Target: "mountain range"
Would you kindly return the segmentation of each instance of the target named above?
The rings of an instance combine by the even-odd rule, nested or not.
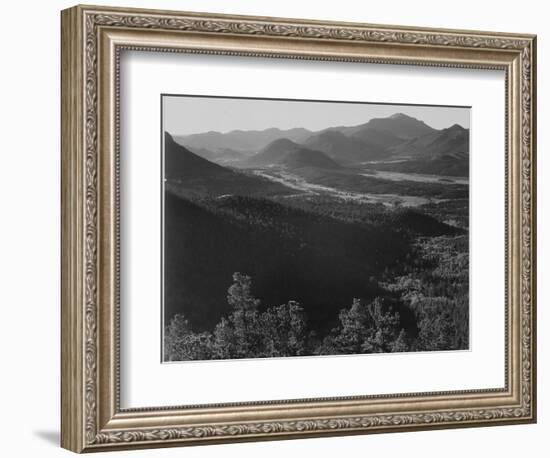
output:
[[[382,118],[374,118],[364,124],[350,127],[342,127],[338,128],[343,134],[355,136],[359,138],[367,138],[374,132],[385,134],[391,138],[391,137],[403,140],[414,138],[433,133],[437,130],[433,128],[422,121],[402,113],[397,113],[388,117]]]
[[[412,173],[449,174],[460,176],[469,176],[469,130],[457,124],[443,129],[434,129],[422,121],[400,112],[385,118],[375,118],[361,125],[332,127],[315,132],[302,128],[283,130],[274,128],[261,131],[255,130],[250,131],[238,130],[225,133],[213,132],[173,137],[177,143],[186,147],[196,154],[219,164],[245,168],[275,166],[291,168],[308,166],[321,168],[352,167],[368,164],[372,169],[391,170]]]
[[[462,153],[467,153],[469,150],[469,131],[458,124],[452,126],[441,130],[431,132],[421,136],[412,138],[405,142],[389,148],[393,155],[404,155],[411,156],[416,158],[421,157],[425,158],[430,157],[442,156],[447,154]]]
[[[263,130],[236,130],[226,133],[222,133],[214,131],[188,135],[175,135],[174,139],[190,148],[202,148],[214,151],[221,151],[228,148],[233,150],[250,154],[258,151],[274,140],[281,138],[287,138],[294,141],[299,142],[305,141],[313,132],[303,128],[295,128],[286,130],[282,130],[277,128],[270,128]]]

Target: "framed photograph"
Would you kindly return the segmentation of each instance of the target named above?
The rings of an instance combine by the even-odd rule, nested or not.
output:
[[[62,11],[62,446],[76,452],[525,423],[536,421],[535,168],[536,38],[531,35],[82,6]]]

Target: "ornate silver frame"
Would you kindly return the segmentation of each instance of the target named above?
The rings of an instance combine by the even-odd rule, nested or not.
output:
[[[282,19],[83,6],[78,6],[62,11],[62,406],[61,445],[76,452],[259,440],[535,422],[536,417],[535,234],[536,37],[526,35]],[[121,49],[163,52],[182,52],[339,61],[421,65],[504,70],[506,74],[506,234],[506,387],[501,390],[488,390],[300,400],[186,407],[122,410],[119,405],[118,346],[118,70]]]

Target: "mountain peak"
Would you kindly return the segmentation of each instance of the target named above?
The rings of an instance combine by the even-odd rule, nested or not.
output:
[[[247,165],[264,165],[277,163],[284,159],[289,152],[300,150],[300,145],[287,138],[279,138],[271,142],[258,153],[247,160]]]
[[[248,160],[247,165],[252,166],[279,165],[291,168],[311,167],[326,168],[335,168],[340,166],[321,151],[310,149],[302,145],[300,145],[286,138],[281,138],[273,141],[268,145],[259,153]]]
[[[424,122],[420,120],[402,113],[396,113],[388,117],[378,118],[374,118],[364,125],[360,126],[361,129],[370,128],[388,133],[403,140],[410,139],[435,132],[436,130],[429,126]]]
[[[464,127],[457,123],[456,123],[446,129],[448,130],[461,131],[465,131],[466,129]]]
[[[416,120],[417,119],[412,117],[399,112],[400,113],[396,113],[388,117],[391,119],[412,119]]]
[[[295,149],[299,147],[299,145],[291,140],[287,138],[286,139],[285,137],[274,140],[270,143],[264,148],[264,151],[269,150],[285,148],[286,149],[291,148]]]

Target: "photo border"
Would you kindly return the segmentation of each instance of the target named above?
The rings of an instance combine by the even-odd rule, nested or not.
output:
[[[161,223],[160,227],[161,253],[160,265],[161,285],[160,311],[161,319],[161,337],[160,360],[161,364],[189,363],[196,360],[164,361],[164,336],[166,325],[164,313],[165,313],[165,247],[164,243],[165,235],[165,192],[165,158],[164,135],[164,97],[170,97],[246,100],[272,101],[274,102],[325,103],[405,107],[409,106],[420,107],[469,109],[469,124],[467,129],[469,133],[469,143],[468,202],[468,254],[471,246],[470,220],[471,216],[471,184],[470,180],[471,170],[471,105],[422,104],[418,103],[374,102],[351,100],[304,99],[218,95],[171,93],[160,93],[160,129],[161,173],[161,213],[160,217]],[[413,353],[441,351],[471,351],[472,340],[471,325],[471,261],[469,261],[468,290],[468,347],[464,349],[454,350],[408,351],[404,353]],[[314,357],[353,356],[359,353],[344,354],[310,355],[299,356],[265,357],[262,359],[285,358],[309,358]],[[195,361],[222,361],[258,359],[246,357],[242,358],[236,358],[201,360]],[[332,127],[328,127],[311,133],[314,134]],[[504,383],[507,384],[506,374]]]

